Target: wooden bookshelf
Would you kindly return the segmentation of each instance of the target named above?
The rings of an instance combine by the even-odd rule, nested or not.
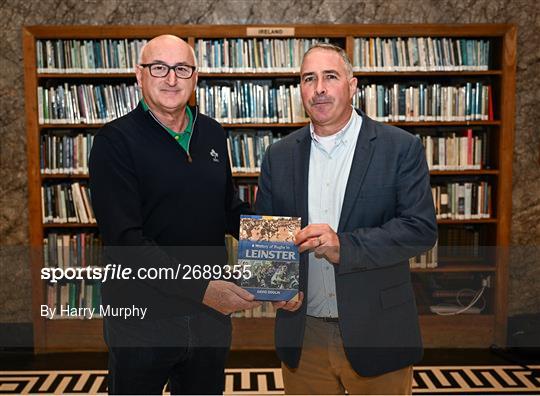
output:
[[[500,24],[441,25],[433,24],[419,25],[258,25],[249,27],[266,28],[291,28],[294,32],[285,37],[308,38],[327,38],[344,47],[352,59],[355,37],[433,37],[486,39],[491,43],[491,62],[488,71],[355,71],[354,75],[363,81],[405,82],[423,79],[430,82],[443,83],[460,79],[470,81],[488,81],[492,87],[494,119],[482,121],[420,122],[389,122],[404,129],[449,127],[462,128],[472,127],[487,130],[490,135],[489,169],[457,171],[432,171],[431,176],[439,178],[480,178],[496,185],[492,197],[493,215],[488,219],[466,220],[438,220],[439,227],[479,227],[486,245],[498,247],[497,253],[488,260],[482,261],[447,257],[435,268],[412,270],[413,275],[430,276],[448,273],[461,274],[484,274],[491,277],[488,300],[490,309],[484,313],[475,315],[441,316],[421,313],[420,320],[425,345],[443,347],[484,347],[494,343],[504,346],[506,339],[508,272],[508,249],[510,241],[512,168],[515,107],[516,29],[514,25]],[[40,192],[42,184],[75,181],[85,182],[89,177],[84,174],[42,174],[40,168],[40,136],[53,130],[78,131],[86,130],[95,131],[103,124],[71,124],[39,123],[37,89],[40,85],[85,82],[120,82],[135,79],[132,73],[37,73],[36,40],[89,39],[146,39],[162,34],[174,34],[187,40],[194,47],[197,39],[246,38],[248,27],[241,25],[185,25],[181,26],[33,26],[23,28],[26,120],[28,165],[29,229],[31,252],[32,295],[35,352],[87,350],[103,350],[102,320],[46,320],[40,316],[40,305],[46,303],[46,286],[39,276],[43,262],[43,237],[56,229],[75,233],[85,229],[96,230],[96,224],[55,223],[43,225]],[[273,349],[273,318],[233,318],[233,349]],[[211,73],[199,73],[199,80],[254,79],[298,79],[298,72],[253,72]],[[222,124],[227,129],[265,129],[285,134],[306,124],[302,123],[262,123]],[[235,179],[255,182],[258,173],[234,173]]]

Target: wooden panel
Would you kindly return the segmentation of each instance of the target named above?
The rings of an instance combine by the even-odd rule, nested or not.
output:
[[[27,157],[28,187],[29,237],[32,295],[32,314],[34,326],[34,344],[38,349],[45,344],[45,331],[39,309],[45,298],[43,283],[40,278],[40,270],[43,262],[41,245],[43,240],[41,202],[41,184],[39,158],[39,131],[37,123],[37,90],[35,48],[35,42],[32,36],[27,30],[23,29],[24,84],[25,90],[25,106],[27,137]]]
[[[106,350],[106,346],[104,342],[102,330],[103,322],[100,318],[92,320],[44,320],[44,326],[47,336],[46,346],[41,346],[35,351],[39,353],[67,351],[101,351]],[[266,350],[274,348],[274,318],[233,318],[233,331],[232,344],[231,348],[236,350],[255,349],[262,349]]]
[[[359,37],[400,37],[423,36],[441,37],[445,36],[454,37],[493,37],[502,36],[514,25],[504,24],[455,24],[451,25],[427,24],[394,24],[367,25],[359,24],[332,25],[257,24],[255,25],[153,25],[145,25],[88,26],[67,26],[63,27],[53,26],[29,26],[25,28],[37,38],[62,38],[66,39],[81,38],[149,38],[164,34],[172,34],[186,38],[191,36],[204,38],[245,37],[247,27],[295,27],[295,37],[344,37],[348,36]]]
[[[263,350],[274,349],[274,318],[233,318],[233,329],[232,344],[231,348],[236,350],[257,349]]]
[[[420,319],[424,347],[488,347],[493,337],[493,323],[494,317],[490,315],[464,315],[452,317],[446,317],[423,315]],[[42,353],[47,353],[67,351],[103,351],[107,349],[103,340],[101,319],[93,320],[47,320],[45,326],[47,333],[47,344],[35,352]],[[233,333],[231,349],[236,350],[274,350],[274,318],[233,318]],[[471,323],[474,323],[474,331],[471,331]]]
[[[420,322],[424,347],[451,347],[455,348],[466,347],[485,348],[490,346],[494,337],[494,315],[480,315],[464,314],[462,315],[452,316],[420,315]]]
[[[513,26],[504,34],[503,53],[503,75],[500,95],[502,99],[501,108],[501,129],[499,145],[499,165],[500,169],[499,186],[497,193],[497,210],[499,221],[497,233],[497,275],[495,285],[497,291],[495,295],[496,341],[499,345],[506,345],[506,334],[508,310],[508,274],[512,205],[512,168],[514,141],[515,103],[515,76],[517,57],[517,29]]]
[[[44,320],[44,328],[46,332],[46,344],[36,348],[36,353],[46,353],[71,351],[106,351],[106,346],[103,337],[103,321],[99,319],[86,320],[66,319],[64,320]]]

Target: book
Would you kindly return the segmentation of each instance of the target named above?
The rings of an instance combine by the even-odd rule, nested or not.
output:
[[[240,286],[254,295],[256,300],[265,301],[287,301],[297,297],[299,284],[299,254],[297,246],[293,242],[294,234],[300,230],[300,218],[294,217],[261,216],[253,215],[242,215],[240,221],[240,238],[238,244],[238,263],[241,267],[243,276],[240,281]]]

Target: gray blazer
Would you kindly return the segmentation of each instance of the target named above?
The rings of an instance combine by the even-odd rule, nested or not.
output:
[[[392,371],[418,362],[422,356],[422,344],[409,268],[408,259],[433,247],[437,237],[437,226],[424,151],[420,140],[406,131],[371,120],[361,111],[357,110],[363,119],[348,180],[337,233],[340,241],[340,262],[335,268],[339,323],[347,357],[355,371],[364,376],[372,376]],[[308,125],[294,132],[269,147],[263,160],[256,203],[256,213],[267,215],[301,216],[303,228],[308,220],[308,174],[311,140]],[[306,303],[303,307],[294,313],[278,309],[275,332],[276,351],[281,360],[290,367],[298,367],[305,325]],[[301,254],[300,287],[307,296],[307,254]]]

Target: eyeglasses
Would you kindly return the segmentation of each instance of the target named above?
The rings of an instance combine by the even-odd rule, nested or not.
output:
[[[169,73],[171,69],[174,70],[175,74],[178,78],[185,79],[191,78],[197,67],[189,65],[181,64],[177,64],[172,66],[162,63],[150,63],[148,64],[141,64],[138,66],[144,67],[148,67],[150,72],[150,76],[157,78],[162,78],[166,77]]]

